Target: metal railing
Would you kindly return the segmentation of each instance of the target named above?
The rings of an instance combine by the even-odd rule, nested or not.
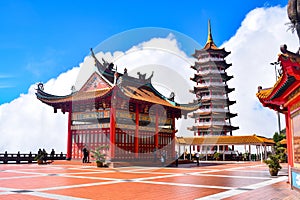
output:
[[[0,153],[0,164],[17,163],[15,164],[26,163],[32,163],[37,162],[35,159],[38,154],[32,154],[31,152],[28,154],[19,153],[21,152],[15,153],[10,153],[4,152],[6,153]],[[52,155],[48,154],[44,159],[45,160],[66,160],[66,154],[60,153],[61,154],[56,154]]]

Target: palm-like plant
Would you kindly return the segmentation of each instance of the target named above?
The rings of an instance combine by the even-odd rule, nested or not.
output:
[[[270,155],[268,159],[263,161],[268,165],[270,173],[273,176],[277,176],[279,170],[282,168],[280,164],[280,155],[276,154],[272,155]]]
[[[106,151],[109,149],[109,145],[102,145],[104,146],[100,146],[95,149],[96,150],[91,150],[92,154],[93,152],[93,156],[96,160],[96,163],[105,163],[107,154],[106,155]]]
[[[214,159],[219,160],[220,158],[220,153],[219,152],[215,152],[213,156]]]

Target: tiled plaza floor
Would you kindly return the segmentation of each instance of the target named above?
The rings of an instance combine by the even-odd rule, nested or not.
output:
[[[176,168],[167,167],[163,168],[157,167],[130,167],[108,168],[96,168],[95,163],[84,164],[74,161],[58,161],[48,165],[26,164],[17,164],[0,165],[0,199],[65,199],[70,200],[99,199],[104,200],[109,199],[118,200],[126,199],[130,200],[139,199],[159,199],[161,200],[168,199],[172,200],[181,199],[224,199],[228,200],[245,199],[300,199],[300,192],[292,190],[287,182],[287,173],[286,164],[277,177],[270,177],[268,170],[265,164],[258,162],[251,162],[229,163],[211,166],[204,165],[196,168],[196,165],[188,167],[180,166]]]

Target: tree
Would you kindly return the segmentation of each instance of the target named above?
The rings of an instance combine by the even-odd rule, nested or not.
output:
[[[273,139],[275,143],[279,142],[280,140],[279,141],[279,136],[278,132],[275,132],[273,136]]]
[[[281,132],[279,135],[278,132],[275,132],[273,136],[273,139],[275,143],[277,143],[286,138],[286,136],[281,130]]]
[[[286,136],[283,132],[282,130],[280,134],[277,133],[279,132],[275,132],[273,136],[273,139],[275,143],[274,150],[275,148],[275,154],[278,155],[278,160],[279,158],[280,162],[287,162],[286,148],[284,148],[280,142],[282,140],[286,138]]]

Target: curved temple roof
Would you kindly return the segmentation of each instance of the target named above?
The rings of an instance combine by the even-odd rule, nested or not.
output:
[[[86,83],[83,87],[88,87],[64,96],[58,96],[54,95],[44,92],[42,83],[38,84],[36,95],[39,100],[48,105],[52,106],[55,110],[60,109],[65,110],[62,112],[68,112],[71,108],[73,102],[89,102],[95,104],[98,102],[103,102],[106,98],[106,100],[110,101],[113,94],[119,97],[124,99],[126,98],[131,101],[143,102],[147,102],[151,104],[157,104],[162,105],[168,107],[172,109],[180,110],[182,114],[186,115],[188,113],[198,109],[201,104],[201,101],[185,104],[180,104],[176,102],[172,99],[166,97],[160,93],[155,89],[151,83],[151,79],[153,74],[146,78],[146,74],[139,74],[140,78],[135,78],[127,75],[127,73],[122,74],[116,72],[117,79],[115,84],[111,86],[111,83],[107,84],[108,87],[104,88],[94,89],[89,85],[94,85],[94,82],[90,84]],[[95,77],[102,80],[97,82],[104,82],[108,80],[105,74],[99,74],[95,72],[91,77]],[[95,65],[99,68],[100,62],[97,60]],[[101,64],[102,69],[100,70],[104,73],[105,70]],[[106,70],[106,74],[110,74],[112,73]],[[91,78],[87,81],[91,80],[95,81],[95,78]],[[93,56],[96,61],[96,57],[93,54]],[[101,79],[104,75],[105,78]]]
[[[295,54],[291,52],[287,51],[286,46],[282,46],[281,50],[284,54],[280,54],[278,60],[281,66],[282,74],[274,85],[273,87],[263,89],[259,85],[258,91],[256,95],[257,97],[263,105],[272,109],[282,112],[286,112],[285,104],[287,101],[288,95],[294,90],[300,87],[300,55]]]
[[[179,144],[194,145],[241,145],[245,144],[260,145],[273,145],[276,143],[271,139],[260,136],[253,135],[251,136],[214,136],[194,137],[177,137],[177,141]]]

